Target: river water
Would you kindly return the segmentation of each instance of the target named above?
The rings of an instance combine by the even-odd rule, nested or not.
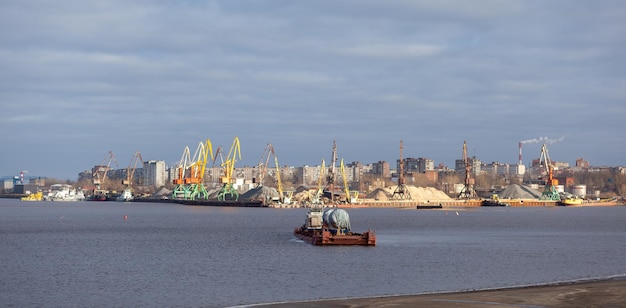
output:
[[[153,203],[88,202],[22,202],[18,200],[0,199],[0,302],[2,306],[29,307],[218,307],[319,299],[392,295],[494,288],[626,275],[626,207],[498,207],[431,210],[365,208],[348,210],[353,231],[377,230],[377,247],[315,247],[293,238],[293,229],[303,223],[307,209],[282,209],[191,206]]]

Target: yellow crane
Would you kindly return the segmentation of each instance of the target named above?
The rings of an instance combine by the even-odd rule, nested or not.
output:
[[[200,141],[192,158],[188,145],[186,146],[179,162],[175,170],[175,174],[176,178],[172,181],[175,186],[173,193],[173,198],[180,198],[188,200],[194,200],[198,198],[208,199],[208,193],[204,184],[204,176],[206,172],[206,165],[209,157],[214,161],[214,157],[211,140],[207,138],[205,142]]]
[[[352,204],[357,202],[358,196],[358,191],[350,191],[347,179],[347,176],[343,159],[341,159],[340,164],[340,170],[342,175],[344,190],[345,198],[345,202],[348,203]]]
[[[115,166],[118,166],[117,160],[113,152],[110,150],[103,160],[101,164],[95,167],[92,174],[92,180],[95,187],[94,194],[105,194],[109,191],[102,189],[101,185],[105,184],[107,174],[110,169],[111,162],[115,162]]]
[[[277,157],[274,155],[275,165],[276,170],[277,188],[278,193],[279,197],[279,202],[283,204],[290,204],[293,196],[293,192],[288,190],[286,193],[283,189],[281,177],[281,170],[278,161]]]
[[[222,163],[223,175],[220,179],[220,181],[223,185],[217,195],[218,200],[225,201],[227,193],[233,200],[238,200],[239,195],[233,185],[233,180],[234,166],[237,159],[241,159],[241,155],[240,144],[238,137],[235,137],[232,144],[227,157],[226,160]]]
[[[126,188],[132,188],[134,176],[137,166],[140,162],[142,166],[143,164],[143,160],[140,152],[138,150],[134,153],[133,157],[126,170],[126,179],[125,179],[121,182],[128,187]]]
[[[187,185],[188,199],[193,200],[197,198],[208,199],[209,195],[204,184],[204,176],[206,171],[206,167],[209,157],[214,160],[213,148],[210,139],[206,139],[204,143],[200,141],[193,157],[189,168],[188,177],[184,179],[185,184]]]
[[[139,151],[136,151],[133,156],[131,161],[126,169],[126,179],[122,180],[122,184],[126,186],[123,191],[121,195],[117,197],[117,201],[132,201],[134,198],[133,180],[135,171],[139,163],[143,164],[143,160]]]

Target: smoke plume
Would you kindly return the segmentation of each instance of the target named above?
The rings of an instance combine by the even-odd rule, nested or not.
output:
[[[540,143],[549,144],[553,144],[557,142],[563,141],[565,138],[566,137],[561,137],[557,139],[552,139],[548,137],[540,137],[538,138],[531,139],[529,140],[525,140],[520,142],[521,144]]]

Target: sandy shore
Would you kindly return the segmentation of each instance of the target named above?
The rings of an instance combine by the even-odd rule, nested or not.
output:
[[[566,283],[494,290],[433,294],[348,299],[326,300],[263,305],[257,307],[304,307],[308,308],[319,307],[464,307],[553,307],[557,308],[564,307],[626,307],[626,276],[625,278]]]

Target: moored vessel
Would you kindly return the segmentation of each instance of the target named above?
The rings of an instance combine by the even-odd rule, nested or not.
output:
[[[569,198],[561,199],[558,203],[558,205],[567,206],[583,205],[583,200],[582,198],[574,197],[567,197]]]
[[[376,246],[376,239],[375,232],[371,230],[361,233],[356,233],[351,231],[349,216],[345,210],[336,208],[330,209],[325,212],[322,207],[314,207],[308,213],[304,224],[294,230],[294,236],[308,243],[321,246],[328,245],[349,245],[372,246]]]

